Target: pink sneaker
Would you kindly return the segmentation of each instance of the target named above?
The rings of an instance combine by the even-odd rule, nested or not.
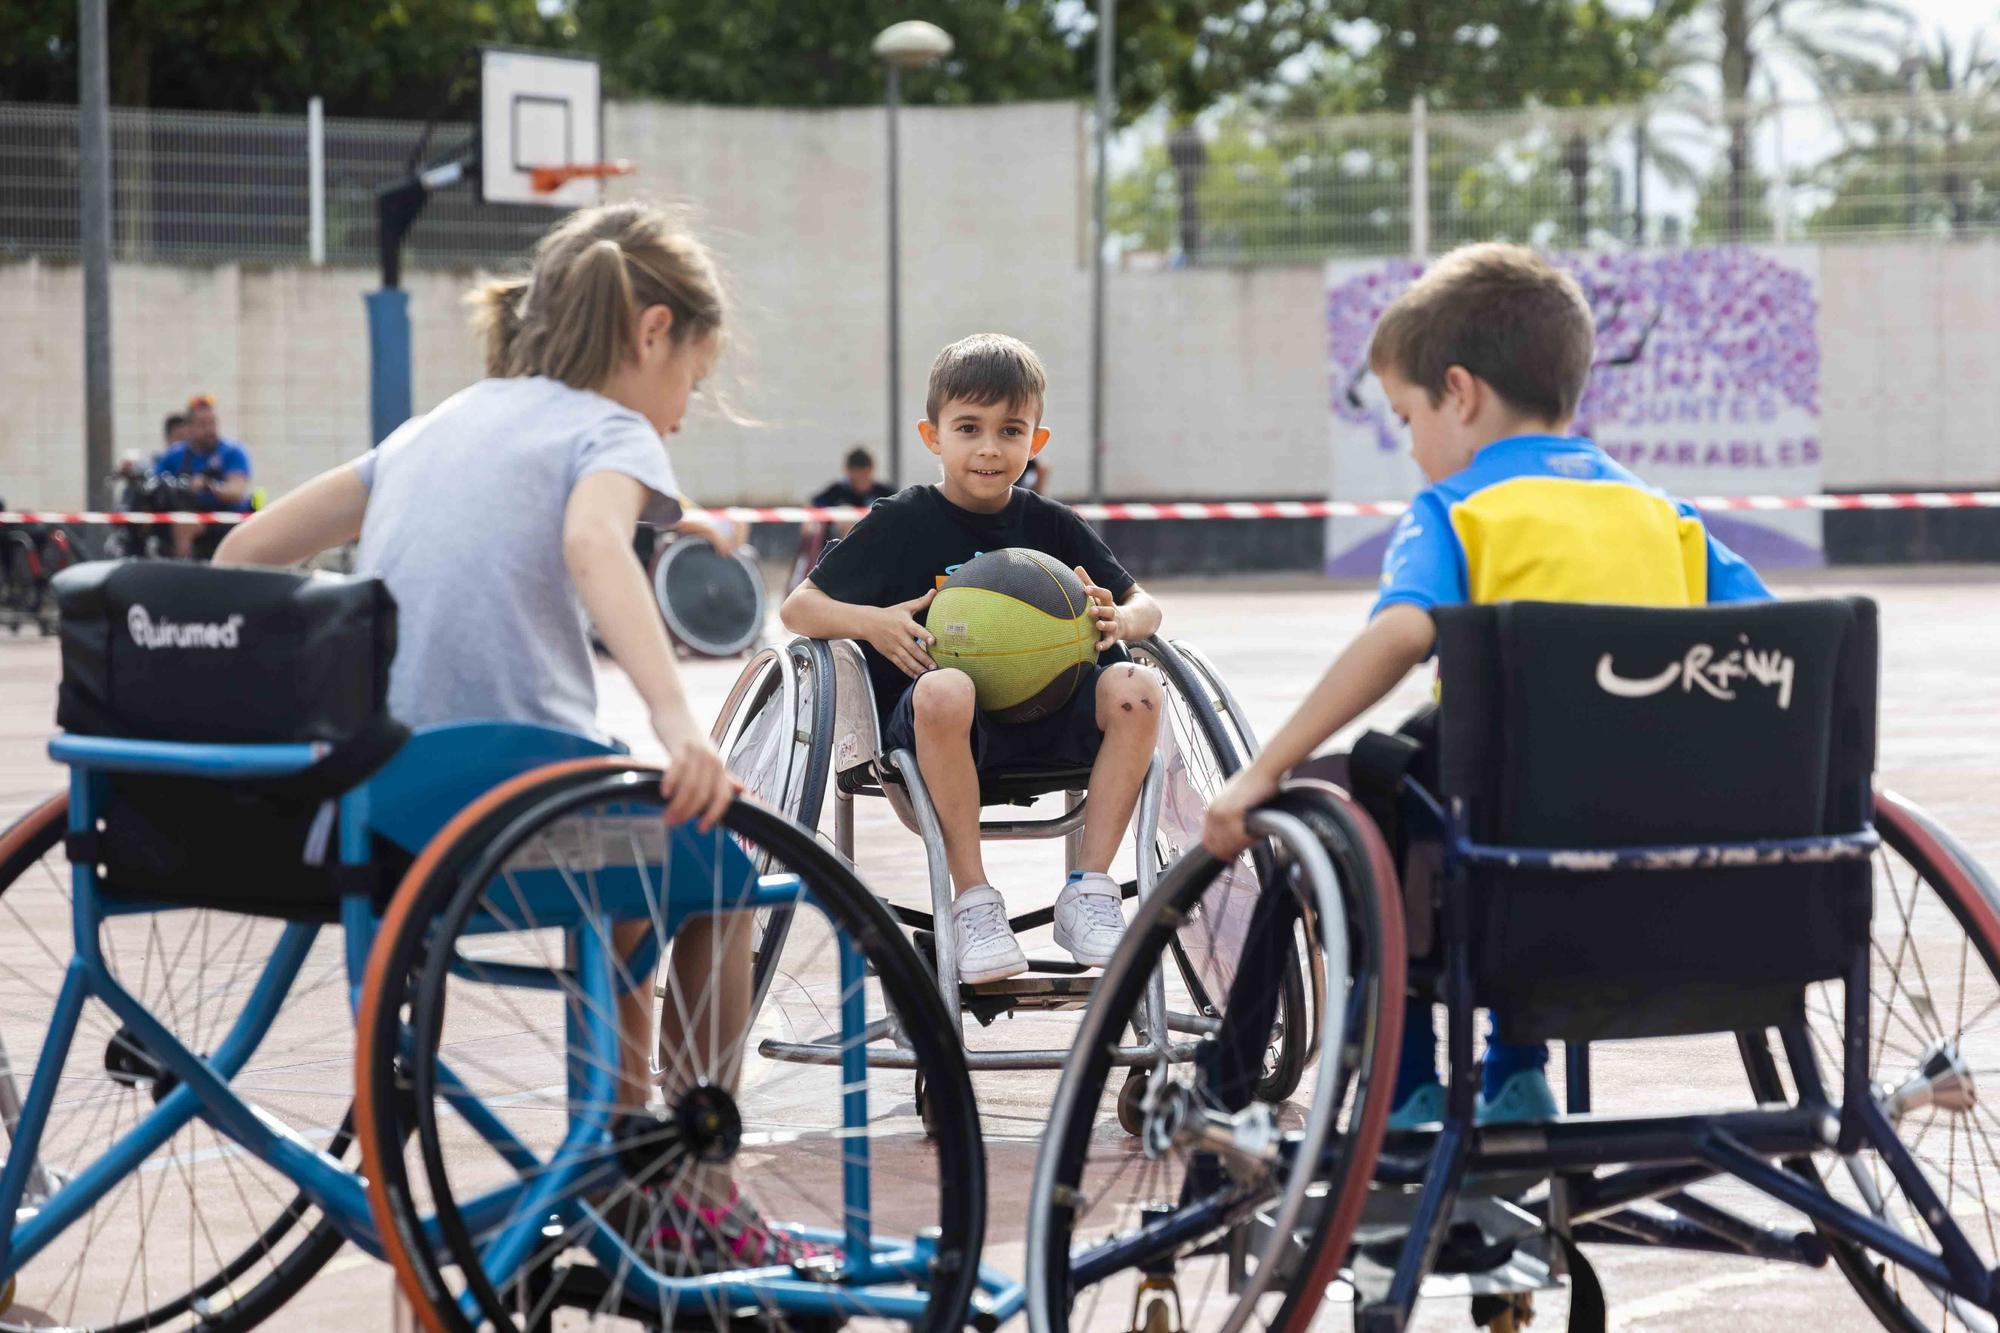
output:
[[[710,1273],[776,1265],[794,1265],[832,1253],[770,1226],[733,1185],[729,1201],[722,1207],[697,1206],[680,1194],[673,1195],[666,1209],[667,1223],[653,1233],[652,1246],[678,1253],[693,1272]]]

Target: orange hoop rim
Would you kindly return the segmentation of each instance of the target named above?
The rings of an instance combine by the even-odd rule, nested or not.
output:
[[[550,193],[577,179],[598,179],[633,174],[637,169],[630,160],[619,159],[611,161],[567,164],[552,166],[535,166],[528,169],[531,189],[538,193]]]

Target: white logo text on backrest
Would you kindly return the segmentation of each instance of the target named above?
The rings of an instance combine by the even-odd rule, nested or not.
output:
[[[164,620],[155,621],[143,605],[133,604],[126,615],[128,630],[136,645],[147,649],[170,648],[209,648],[234,649],[239,646],[240,630],[245,616],[235,613],[222,622],[175,622]]]
[[[1595,681],[1604,692],[1622,698],[1644,698],[1662,693],[1678,683],[1684,692],[1701,691],[1718,700],[1735,700],[1739,683],[1747,682],[1776,689],[1779,709],[1789,709],[1795,677],[1795,659],[1775,649],[1759,650],[1750,646],[1747,636],[1739,636],[1741,646],[1720,655],[1710,643],[1692,644],[1682,659],[1647,677],[1627,677],[1616,673],[1610,652],[1599,657]]]

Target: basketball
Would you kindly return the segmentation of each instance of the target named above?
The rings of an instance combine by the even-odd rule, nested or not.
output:
[[[1096,633],[1083,585],[1073,571],[1046,554],[1029,549],[1011,548],[980,554],[950,575],[929,608],[926,625],[937,638],[930,655],[939,666],[960,669],[974,681],[979,708],[998,722],[1026,722],[1048,716],[1066,704],[1097,661]]]

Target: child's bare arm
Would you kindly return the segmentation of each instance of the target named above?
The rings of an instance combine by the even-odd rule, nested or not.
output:
[[[572,490],[565,509],[562,547],[565,562],[596,630],[649,709],[651,722],[670,759],[662,789],[669,823],[700,817],[704,831],[723,815],[735,790],[723,763],[690,710],[652,592],[632,550],[633,534],[649,493],[642,483],[621,473],[602,471],[585,475]]]
[[[352,465],[345,465],[323,473],[235,527],[220,544],[214,558],[214,564],[279,566],[299,563],[323,551],[358,538],[369,491]]]
[[[1134,585],[1117,604],[1117,639],[1125,641],[1143,640],[1157,633],[1163,621],[1163,610],[1157,601],[1140,586]]]
[[[936,637],[913,618],[927,608],[936,595],[934,589],[915,599],[887,607],[879,607],[838,601],[807,580],[789,595],[780,610],[781,623],[793,633],[820,639],[852,638],[866,641],[912,679],[936,667],[928,652]]]
[[[1219,857],[1232,857],[1250,842],[1243,823],[1249,810],[1274,794],[1284,774],[1311,755],[1313,750],[1388,694],[1403,677],[1430,653],[1436,629],[1428,612],[1408,603],[1396,603],[1380,612],[1329,668],[1307,698],[1270,739],[1258,757],[1229,782],[1209,808],[1204,827],[1203,846]]]
[[[1144,640],[1157,632],[1163,620],[1163,613],[1158,603],[1138,584],[1130,586],[1121,598],[1114,598],[1109,590],[1095,583],[1084,566],[1078,565],[1072,569],[1083,583],[1085,595],[1092,602],[1092,613],[1098,634],[1097,649],[1101,652],[1118,642]]]

